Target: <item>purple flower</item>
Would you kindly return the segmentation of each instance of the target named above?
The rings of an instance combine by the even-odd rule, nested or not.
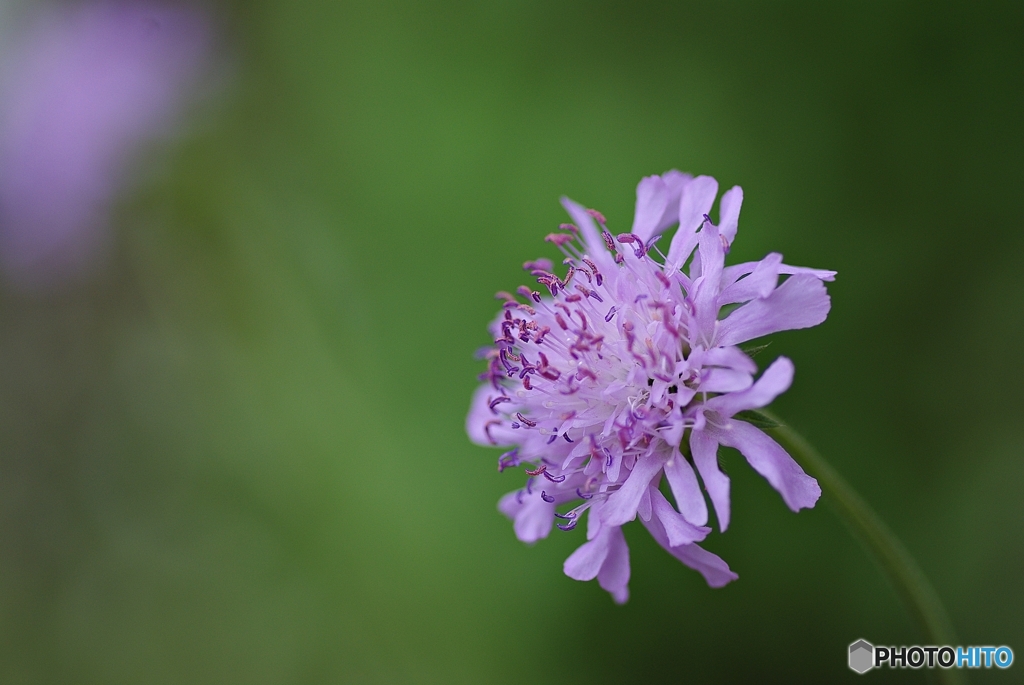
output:
[[[208,19],[202,13],[176,6],[141,2],[108,2],[53,9],[33,19],[15,47],[4,55],[4,87],[0,93],[0,265],[14,281],[29,285],[44,283],[84,268],[104,242],[107,206],[125,179],[129,159],[139,143],[166,129],[181,100],[182,91],[208,57],[211,36]]]
[[[484,353],[489,362],[467,418],[467,432],[477,444],[513,447],[499,459],[499,469],[527,465],[527,486],[503,497],[498,508],[513,520],[517,538],[530,543],[547,536],[556,520],[564,531],[573,529],[587,510],[587,541],[565,561],[564,573],[577,580],[595,579],[620,603],[628,598],[629,560],[621,526],[637,516],[663,548],[719,588],[737,577],[720,558],[696,545],[708,535],[708,508],[696,475],[701,477],[723,532],[729,524],[729,479],[718,469],[718,445],[734,446],[795,511],[816,504],[820,488],[773,439],[743,418],[743,412],[764,407],[792,384],[793,364],[780,356],[756,380],[757,366],[738,344],[779,331],[815,326],[825,319],[831,304],[822,281],[832,281],[835,272],[787,266],[776,252],[759,261],[725,266],[725,257],[736,234],[743,190],[736,186],[722,196],[718,226],[708,216],[719,189],[715,179],[672,171],[640,181],[632,233],[611,236],[601,215],[564,198],[562,202],[574,222],[548,237],[564,254],[565,275],[557,275],[550,261],[541,259],[524,265],[540,286],[518,288],[525,304],[507,292],[497,294],[506,302],[491,328],[496,343]],[[661,232],[679,223],[665,256],[654,246]],[[674,504],[658,488],[666,478]]]

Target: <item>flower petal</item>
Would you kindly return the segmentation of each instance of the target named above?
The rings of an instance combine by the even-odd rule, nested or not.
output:
[[[713,367],[705,370],[700,383],[700,390],[704,392],[725,393],[735,393],[750,388],[753,381],[750,373],[731,369]]]
[[[717,459],[718,443],[717,436],[706,430],[693,430],[690,439],[690,445],[695,464],[701,476],[718,518],[720,529],[723,533],[727,529],[730,519],[730,480],[719,468]]]
[[[547,537],[551,531],[554,521],[555,504],[544,501],[536,490],[532,495],[521,491],[514,491],[503,496],[498,505],[499,510],[514,521],[514,531],[518,539],[523,542],[532,543]]]
[[[730,417],[740,411],[761,408],[770,404],[776,397],[789,388],[792,382],[794,371],[794,364],[787,357],[779,357],[770,365],[756,382],[750,388],[737,392],[732,392],[714,397],[707,401],[706,408],[714,411],[724,417]]]
[[[778,283],[779,271],[782,261],[782,255],[778,253],[771,253],[758,262],[752,271],[742,279],[738,277],[743,274],[737,274],[737,280],[725,286],[719,296],[718,301],[719,307],[728,304],[745,302],[758,298],[768,297],[773,291]],[[722,282],[727,282],[724,276]]]
[[[781,494],[788,507],[794,511],[806,507],[813,507],[821,493],[820,487],[815,479],[807,475],[785,450],[769,436],[751,424],[738,420],[730,420],[724,429],[716,429],[716,436],[722,444],[735,448],[742,453],[753,468],[766,479]]]
[[[703,549],[696,544],[681,545],[673,548],[669,543],[666,532],[657,516],[644,524],[657,542],[671,554],[686,565],[702,574],[710,587],[715,588],[721,587],[738,578],[737,574],[731,571],[726,563],[716,555]]]
[[[620,489],[609,496],[601,510],[602,522],[608,526],[621,526],[635,517],[642,498],[649,484],[660,471],[664,462],[655,454],[638,458],[632,470]]]
[[[561,203],[574,222],[580,230],[589,256],[602,270],[606,279],[610,278],[618,270],[613,258],[608,251],[600,232],[594,220],[587,212],[585,208],[567,197],[561,197]]]
[[[652,176],[643,178],[637,188],[636,212],[631,232],[647,242],[678,221],[680,198],[683,186],[691,180],[692,176],[675,170],[671,170],[659,176]]]
[[[628,585],[630,573],[629,550],[620,527],[609,528],[607,534],[609,538],[607,555],[598,574],[599,585],[611,594],[615,602],[619,604],[625,603],[629,598]]]
[[[489,406],[490,399],[497,397],[501,394],[488,383],[477,388],[472,399],[466,422],[466,430],[471,441],[478,445],[487,446],[505,446],[514,444],[519,441],[508,421],[504,421],[502,416],[494,413]]]
[[[718,188],[717,180],[708,176],[698,176],[684,186],[681,193],[679,213],[680,228],[673,237],[666,261],[666,267],[674,271],[680,269],[689,257],[697,243],[697,232],[704,220],[704,215],[711,211]]]
[[[715,343],[722,346],[733,345],[779,331],[812,327],[824,321],[830,308],[830,299],[821,280],[809,274],[799,274],[790,277],[766,298],[753,300],[740,307],[720,323]]]
[[[738,219],[743,199],[743,192],[741,186],[734,186],[723,195],[720,201],[719,224],[721,235],[731,244],[734,240],[737,232],[738,224]]]
[[[707,523],[708,517],[707,505],[694,472],[689,462],[680,454],[675,454],[663,467],[679,511],[686,520],[695,525],[702,526]]]
[[[675,546],[697,542],[704,539],[710,531],[710,528],[697,526],[687,522],[683,516],[675,510],[662,493],[655,486],[649,489],[652,504],[653,514],[659,519],[666,532],[670,546]]]
[[[567,576],[576,580],[587,581],[594,579],[600,571],[601,567],[608,555],[613,531],[618,528],[606,528],[592,540],[585,543],[575,550],[564,562],[563,569]]]

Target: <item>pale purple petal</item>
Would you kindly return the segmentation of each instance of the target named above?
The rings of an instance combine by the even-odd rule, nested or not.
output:
[[[636,188],[636,206],[634,220],[631,232],[646,242],[658,229],[658,225],[668,206],[670,191],[661,176],[649,176],[643,178]]]
[[[669,544],[666,531],[657,517],[652,517],[651,521],[643,523],[651,534],[660,545],[684,564],[702,574],[709,586],[713,588],[721,587],[738,578],[737,574],[731,571],[726,563],[716,555],[707,551],[700,547],[696,543],[674,547]]]
[[[54,7],[39,16],[16,41],[15,48],[4,55],[9,72],[0,101],[0,262],[14,280],[25,286],[42,286],[83,270],[96,257],[106,239],[109,204],[131,178],[127,172],[140,142],[167,133],[187,90],[207,57],[211,38],[208,18],[197,10],[169,4],[142,2],[100,2]]]
[[[701,266],[701,274],[696,286],[696,291],[693,296],[696,324],[706,343],[710,342],[718,316],[719,308],[717,301],[720,291],[721,275],[724,264],[724,249],[717,226],[709,224],[704,226],[699,235],[699,255]]]
[[[672,271],[681,268],[697,244],[697,232],[704,220],[704,215],[710,212],[719,186],[714,178],[707,176],[698,176],[685,185],[681,194],[679,215],[680,227],[673,238],[667,258],[666,264]]]
[[[790,277],[766,298],[754,300],[738,308],[719,324],[716,345],[726,346],[732,345],[780,331],[812,327],[824,321],[830,308],[830,299],[821,280],[813,276],[803,274]]]
[[[694,525],[686,521],[682,515],[676,511],[661,492],[653,487],[649,488],[652,504],[653,514],[658,518],[666,532],[670,545],[675,546],[697,542],[703,540],[710,531],[710,528]]]
[[[466,421],[466,431],[471,440],[476,444],[484,446],[505,446],[512,445],[520,439],[512,430],[508,421],[504,421],[501,416],[494,413],[489,406],[490,400],[500,395],[489,383],[477,388],[474,394]]]
[[[669,227],[678,222],[678,213],[682,189],[693,177],[676,170],[671,170],[659,176],[644,177],[637,188],[637,196],[636,209],[632,232],[647,243],[653,238]]]
[[[589,256],[602,270],[606,279],[617,273],[618,269],[601,236],[601,231],[592,217],[587,212],[585,208],[564,195],[561,199],[561,203],[580,231]]]
[[[680,454],[675,454],[665,465],[664,470],[677,505],[679,511],[687,521],[698,526],[702,526],[707,523],[708,517],[707,505],[694,472],[689,462]]]
[[[521,505],[516,506],[508,500],[520,497],[516,492],[505,495],[499,503],[499,510],[508,515],[507,511],[513,511],[514,531],[518,539],[526,543],[532,543],[547,537],[551,531],[554,523],[555,504],[544,501],[536,490],[531,494],[521,493]]]
[[[735,448],[742,453],[753,468],[766,479],[781,494],[788,507],[794,511],[806,507],[813,507],[822,492],[816,480],[806,474],[790,455],[770,437],[751,424],[738,420],[730,420],[723,429],[716,429],[715,435],[722,444]]]
[[[730,417],[741,411],[761,408],[769,405],[779,395],[790,387],[794,373],[794,365],[787,357],[779,357],[770,365],[756,382],[746,390],[720,395],[707,401],[706,408],[714,411],[725,417]]]
[[[739,215],[743,199],[743,192],[741,186],[734,186],[723,195],[720,201],[720,213],[719,225],[722,236],[724,236],[730,245],[734,240],[737,232]]]
[[[609,528],[608,535],[609,539],[607,555],[598,574],[599,585],[611,594],[615,603],[624,604],[629,598],[628,585],[630,573],[629,550],[620,527]]]
[[[701,380],[700,388],[702,392],[725,393],[732,393],[750,388],[753,381],[750,373],[726,368],[713,367],[706,370]]]
[[[730,368],[752,374],[757,371],[757,365],[750,357],[739,348],[730,346],[731,347],[716,347],[704,352],[703,365],[706,366]]]
[[[768,297],[777,286],[782,255],[778,253],[771,253],[758,262],[752,271],[746,276],[727,285],[722,291],[718,298],[718,306],[729,304],[744,302],[754,299]]]
[[[650,455],[639,458],[620,489],[608,498],[601,511],[602,522],[609,526],[620,526],[635,518],[641,500],[649,484],[660,471],[664,463],[657,455]]]
[[[566,575],[575,580],[588,581],[597,577],[605,560],[608,556],[610,549],[614,531],[618,531],[621,536],[621,530],[616,527],[605,527],[594,539],[585,543],[575,550],[564,562],[563,569]]]
[[[717,456],[719,440],[707,430],[695,430],[691,432],[690,445],[695,464],[714,507],[719,523],[720,529],[723,533],[727,529],[730,519],[730,482],[728,477],[719,470]]]

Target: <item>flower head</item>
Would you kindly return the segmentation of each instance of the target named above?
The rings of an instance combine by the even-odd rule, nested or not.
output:
[[[777,252],[758,261],[725,266],[725,257],[736,235],[743,190],[735,186],[721,197],[718,225],[708,217],[719,188],[714,178],[672,172],[644,178],[637,187],[636,214],[631,232],[612,236],[602,215],[563,198],[562,203],[574,222],[546,238],[563,252],[565,272],[559,277],[549,259],[524,264],[540,288],[519,287],[523,302],[506,292],[497,295],[506,301],[492,327],[495,343],[483,353],[489,363],[467,417],[467,432],[477,444],[510,447],[499,459],[499,470],[524,465],[526,486],[503,497],[498,508],[513,520],[516,536],[528,543],[546,537],[554,525],[569,531],[587,514],[587,541],[565,561],[564,573],[577,580],[595,579],[620,603],[628,599],[629,559],[621,525],[638,517],[664,549],[703,575],[710,586],[719,588],[737,577],[722,559],[696,545],[710,533],[708,509],[698,473],[724,532],[729,523],[729,478],[718,469],[718,445],[734,446],[794,510],[815,505],[821,489],[774,440],[744,418],[743,412],[766,406],[792,383],[793,363],[778,357],[756,380],[757,365],[738,344],[779,331],[815,326],[824,320],[831,304],[822,281],[834,280],[834,272],[785,265]],[[679,224],[665,255],[655,245],[662,231]],[[661,479],[666,479],[675,505],[660,490]]]
[[[106,242],[108,205],[127,180],[128,166],[139,144],[168,130],[188,88],[210,56],[212,33],[209,18],[201,11],[164,3],[117,1],[54,7],[37,15],[12,47],[0,56],[0,270],[19,285],[37,287],[84,270]]]

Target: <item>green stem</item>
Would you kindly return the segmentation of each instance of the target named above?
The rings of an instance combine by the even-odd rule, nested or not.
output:
[[[914,559],[896,536],[860,496],[803,437],[772,414],[761,409],[762,414],[780,425],[767,430],[819,484],[825,499],[852,532],[868,549],[903,602],[907,610],[922,632],[926,645],[959,645],[949,618],[937,594]],[[960,669],[935,667],[931,672],[939,682],[949,685],[964,685],[967,677]]]

